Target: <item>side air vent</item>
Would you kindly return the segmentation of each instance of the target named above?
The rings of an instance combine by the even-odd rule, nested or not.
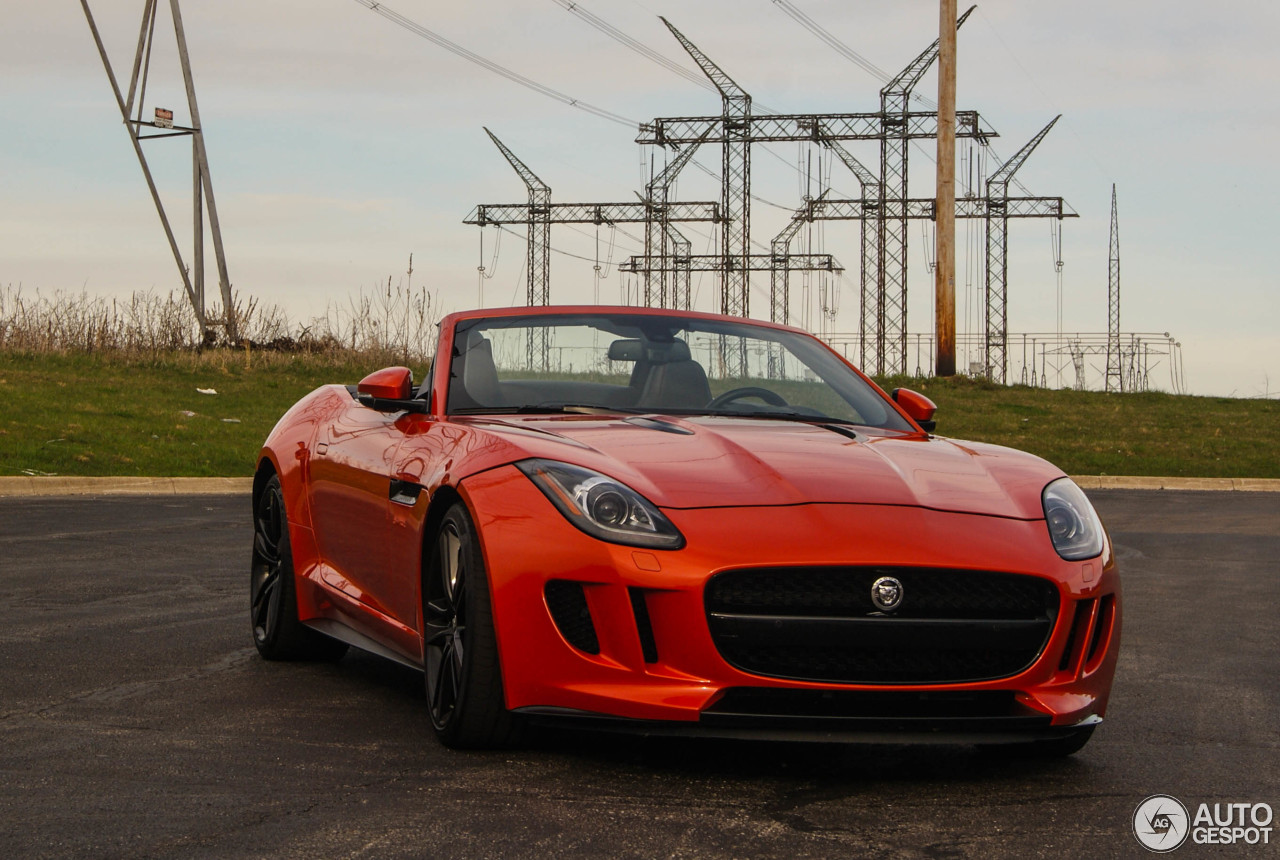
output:
[[[631,603],[636,623],[644,661],[649,664],[658,662],[658,652],[650,618],[644,590],[632,587],[628,589]]]
[[[599,641],[581,582],[551,579],[545,586],[544,594],[547,606],[559,632],[575,649],[591,654],[600,653]]]

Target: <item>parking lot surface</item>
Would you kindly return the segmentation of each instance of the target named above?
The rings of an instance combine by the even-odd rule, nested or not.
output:
[[[1113,535],[1125,580],[1125,627],[1119,673],[1107,721],[1084,752],[1056,763],[995,759],[965,747],[843,746],[651,739],[570,733],[542,734],[523,750],[464,754],[442,748],[430,733],[420,675],[355,651],[333,665],[265,663],[251,646],[247,607],[247,569],[251,531],[247,496],[0,498],[0,856],[257,857],[953,857],[1147,856],[1130,831],[1134,809],[1149,794],[1172,794],[1194,811],[1196,803],[1267,803],[1280,811],[1280,494],[1141,491],[1090,492]],[[1280,832],[1267,845],[1183,845],[1176,856],[1280,857]]]

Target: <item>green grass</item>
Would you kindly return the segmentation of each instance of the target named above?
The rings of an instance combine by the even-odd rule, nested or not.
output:
[[[0,355],[0,475],[39,473],[88,476],[250,476],[257,450],[282,413],[303,394],[326,382],[351,383],[390,360],[377,357],[295,355],[212,351],[199,355],[183,353],[131,359],[89,354]],[[1280,478],[1280,401],[1176,396],[1156,393],[1118,395],[1021,387],[1004,388],[965,378],[949,380],[881,380],[887,389],[899,385],[922,391],[939,405],[938,434],[1007,445],[1037,453],[1073,474]],[[217,395],[199,394],[196,388],[217,389]],[[417,379],[426,368],[414,367]]]
[[[1001,387],[982,381],[959,377],[948,380],[926,379],[877,380],[887,391],[896,386],[914,388],[937,402],[938,435],[989,442],[1027,450],[1053,462],[1071,474],[1140,476],[1280,478],[1280,400],[1180,396],[1156,392],[1122,394],[1033,388],[1025,386]]]
[[[353,383],[382,363],[352,357],[211,351],[200,355],[181,353],[134,359],[78,354],[0,355],[0,476],[30,472],[85,476],[251,476],[259,447],[283,412],[304,394],[327,382]],[[197,388],[217,390],[215,395],[200,394]],[[426,368],[414,368],[419,377]]]

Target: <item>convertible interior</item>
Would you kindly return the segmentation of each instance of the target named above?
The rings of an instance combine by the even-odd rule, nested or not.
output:
[[[451,412],[461,409],[522,406],[546,403],[558,403],[641,408],[698,409],[706,407],[713,399],[706,371],[692,356],[687,342],[678,338],[665,342],[652,342],[634,338],[613,340],[606,355],[610,361],[632,364],[628,383],[620,384],[573,379],[501,379],[497,369],[491,341],[478,331],[467,335],[466,348],[454,360],[448,407]]]

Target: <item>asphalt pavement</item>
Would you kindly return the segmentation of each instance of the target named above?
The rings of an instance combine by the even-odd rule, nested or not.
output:
[[[1265,803],[1280,810],[1280,493],[1097,490],[1090,492],[1112,533],[1124,574],[1125,624],[1119,673],[1108,719],[1081,754],[1055,763],[994,759],[965,747],[845,746],[646,739],[569,733],[541,735],[525,750],[464,754],[442,748],[430,733],[420,675],[356,651],[333,665],[265,663],[252,648],[246,608],[251,515],[247,495],[0,498],[0,857],[861,857],[1016,857],[1147,856],[1130,831],[1134,809],[1150,794],[1170,794],[1186,804]],[[1198,845],[1188,841],[1175,856],[1277,857],[1280,845]]]

